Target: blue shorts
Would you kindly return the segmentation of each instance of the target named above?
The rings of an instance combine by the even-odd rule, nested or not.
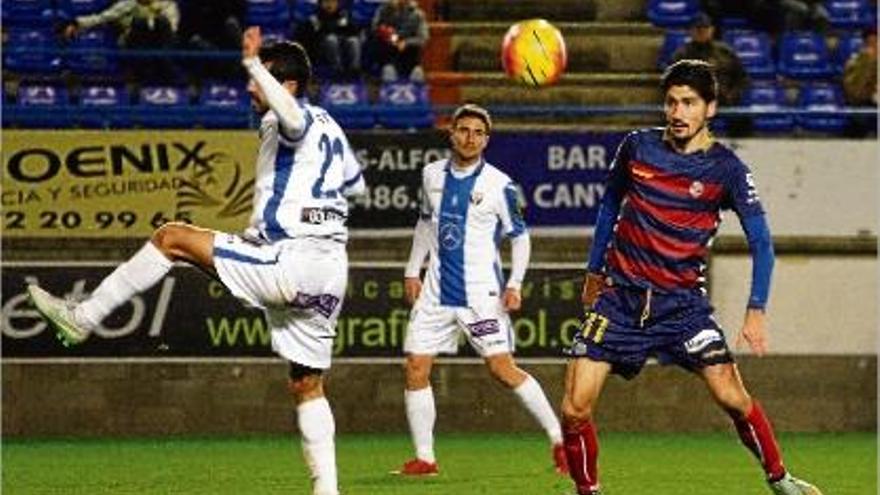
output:
[[[563,352],[570,357],[587,357],[593,360],[611,363],[613,372],[629,380],[637,375],[649,357],[655,357],[663,364],[676,364],[690,371],[697,371],[709,365],[734,362],[721,329],[713,317],[713,309],[705,296],[697,292],[675,293],[653,293],[641,288],[614,285],[603,289],[592,310],[588,310],[571,346]]]

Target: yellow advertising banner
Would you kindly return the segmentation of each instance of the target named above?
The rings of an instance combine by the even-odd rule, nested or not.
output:
[[[254,131],[29,131],[5,130],[2,137],[2,185],[3,235],[9,237],[147,237],[158,225],[173,220],[189,222],[208,228],[233,232],[242,230],[247,224],[252,205],[254,186],[254,167],[259,141]]]

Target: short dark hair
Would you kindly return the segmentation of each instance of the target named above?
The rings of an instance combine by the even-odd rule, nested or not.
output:
[[[264,46],[260,49],[259,56],[263,63],[271,62],[270,73],[281,83],[292,80],[297,82],[296,96],[300,97],[304,95],[311,78],[312,66],[306,50],[298,43],[286,40]]]
[[[701,98],[707,103],[715,101],[718,93],[718,85],[713,66],[706,61],[693,59],[684,59],[674,63],[667,68],[662,76],[661,85],[664,95],[668,92],[669,88],[673,86],[688,86],[698,93]]]
[[[457,122],[457,121],[464,117],[476,117],[483,121],[486,127],[487,133],[491,132],[492,122],[489,112],[485,108],[473,103],[467,103],[458,107],[454,112],[452,116],[452,122],[454,126]]]

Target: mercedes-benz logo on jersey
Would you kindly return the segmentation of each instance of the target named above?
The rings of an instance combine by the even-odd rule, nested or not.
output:
[[[439,235],[440,244],[444,249],[449,250],[456,249],[461,245],[463,236],[461,229],[456,223],[445,223],[440,226]]]
[[[704,190],[704,184],[699,181],[693,181],[689,188],[689,194],[694,198],[699,198],[703,194]]]

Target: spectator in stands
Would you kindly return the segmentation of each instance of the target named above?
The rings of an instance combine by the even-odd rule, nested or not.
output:
[[[710,17],[704,13],[700,13],[693,22],[690,29],[691,40],[674,52],[672,62],[684,59],[694,59],[706,61],[713,65],[719,81],[719,104],[726,106],[733,106],[738,104],[743,93],[749,84],[749,77],[734,50],[727,43],[715,39],[715,28]]]
[[[176,43],[176,35],[180,18],[180,13],[176,2],[172,0],[120,0],[103,11],[95,14],[76,17],[63,31],[64,37],[69,39],[81,31],[109,24],[114,26],[119,33],[119,45],[126,48],[147,50],[172,48]],[[143,81],[167,80],[173,76],[174,70],[169,60],[161,59],[156,61],[134,60],[132,64],[136,77]]]
[[[775,35],[785,31],[801,30],[826,31],[829,25],[829,15],[821,0],[745,0],[747,17],[752,25]],[[722,2],[726,3],[737,3],[735,2]]]
[[[850,58],[845,65],[843,79],[843,86],[845,98],[848,105],[859,107],[877,107],[878,101],[878,90],[877,31],[876,26],[870,28],[863,33],[864,44],[861,50]],[[863,136],[876,128],[876,118],[859,116],[851,118],[847,134],[853,136]]]
[[[694,59],[709,62],[714,67],[719,86],[718,99],[720,104],[726,106],[737,106],[740,102],[743,94],[749,85],[749,77],[741,61],[731,46],[724,42],[715,39],[715,28],[711,19],[706,13],[700,13],[692,23],[690,30],[691,40],[674,52],[672,56],[672,63],[685,59]],[[751,118],[739,116],[730,116],[725,119],[728,134],[735,136],[748,135],[751,131]]]
[[[307,22],[297,28],[296,33],[299,40],[307,49],[311,58],[321,65],[329,66],[335,78],[355,78],[360,74],[361,43],[361,29],[353,21],[350,14],[347,10],[340,8],[339,0],[320,0],[318,10],[315,15],[310,16]]]
[[[428,27],[425,14],[418,6],[414,0],[390,0],[377,10],[372,23],[372,52],[380,66],[383,81],[392,81],[402,77],[419,82],[424,81],[424,72],[420,65],[422,51],[429,37]]]
[[[225,50],[237,50],[240,45],[245,8],[245,0],[212,0],[211,2],[203,1],[188,1],[183,3],[179,35],[181,46],[187,49],[208,51]],[[203,77],[230,78],[244,78],[240,64],[234,60],[228,61],[206,60],[200,62],[197,69]]]

